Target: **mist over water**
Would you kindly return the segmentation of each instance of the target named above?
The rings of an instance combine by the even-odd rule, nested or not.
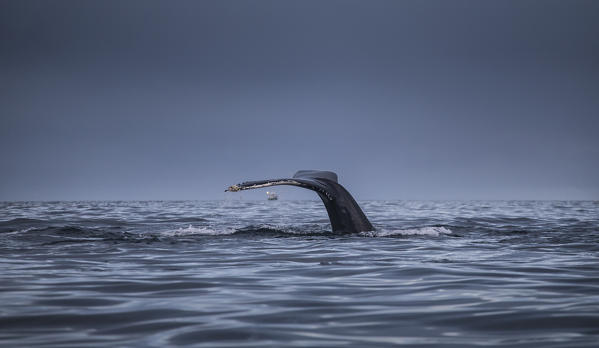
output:
[[[321,201],[227,201],[57,202],[28,202],[0,203],[0,303],[0,344],[4,346],[92,347],[97,346],[298,346],[384,346],[395,345],[450,346],[489,345],[515,347],[535,345],[546,347],[595,347],[599,339],[599,201],[360,201],[361,205],[377,231],[350,235],[333,234]]]

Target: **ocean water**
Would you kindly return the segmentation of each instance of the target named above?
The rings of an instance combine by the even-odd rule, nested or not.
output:
[[[359,203],[378,231],[344,236],[331,233],[324,207],[320,201],[224,201],[62,202],[0,202],[0,347],[196,346],[201,347],[345,347],[408,346],[599,347],[599,202],[587,201],[364,201]]]

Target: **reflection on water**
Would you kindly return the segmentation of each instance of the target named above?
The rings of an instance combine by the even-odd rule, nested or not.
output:
[[[429,202],[379,201],[361,202],[362,207],[378,230],[372,234],[332,235],[324,207],[318,201],[201,201],[197,202],[92,202],[0,203],[0,263],[0,344],[4,346],[207,346],[355,346],[418,345],[582,346],[595,347],[599,339],[599,202]]]

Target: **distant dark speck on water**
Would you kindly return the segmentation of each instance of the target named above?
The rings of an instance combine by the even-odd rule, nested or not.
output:
[[[0,203],[0,345],[8,347],[183,346],[213,347],[220,346],[360,347],[401,345],[424,346],[597,347],[599,332],[599,203],[580,201],[508,201],[473,202],[359,201],[377,231],[349,234],[333,234],[320,201],[232,201],[189,201]]]

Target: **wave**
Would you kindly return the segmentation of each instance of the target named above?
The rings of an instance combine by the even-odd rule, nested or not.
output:
[[[360,235],[370,237],[379,237],[402,236],[428,236],[439,237],[437,236],[452,234],[452,231],[448,228],[440,226],[441,227],[432,226],[430,227],[413,228],[405,229],[384,229],[360,233]]]
[[[41,226],[47,225],[46,221],[38,219],[26,218],[17,218],[13,219],[4,221],[0,221],[0,233],[10,232],[14,232],[20,230],[29,229]]]
[[[78,241],[87,240],[125,241],[169,238],[196,236],[226,236],[230,235],[251,236],[334,236],[346,234],[335,234],[324,224],[276,225],[265,224],[240,227],[209,225],[197,225],[189,224],[185,227],[171,228],[164,226],[165,229],[150,228],[152,224],[142,224],[133,230],[123,228],[123,223],[105,226],[87,226],[87,224],[53,225],[41,220],[23,219],[19,221],[10,221],[11,227],[3,232],[34,241],[43,242],[53,241],[53,243],[64,240],[72,241],[74,238]],[[414,236],[436,236],[452,234],[452,230],[442,226],[431,226],[427,227],[401,229],[381,228],[374,231],[358,233],[353,235],[367,237]]]
[[[329,231],[313,225],[307,226],[283,226],[261,225],[252,225],[241,228],[220,228],[212,226],[194,226],[190,225],[184,228],[179,228],[175,230],[165,231],[160,233],[161,236],[177,237],[184,236],[215,236],[234,235],[253,236],[257,235],[262,236],[299,236],[329,235],[333,234]]]
[[[174,237],[199,235],[213,236],[226,235],[261,235],[266,236],[270,235],[291,236],[330,236],[337,235],[326,229],[316,226],[301,227],[295,226],[273,226],[267,225],[249,226],[237,229],[233,228],[220,228],[204,226],[195,226],[189,225],[188,227],[176,229],[176,230],[162,232],[160,235]],[[357,236],[370,237],[411,236],[431,236],[435,237],[452,234],[452,230],[448,228],[440,226],[427,227],[403,229],[384,229],[358,233]]]
[[[184,228],[179,228],[175,230],[166,231],[159,233],[164,236],[177,237],[182,236],[205,235],[213,236],[222,235],[229,235],[233,234],[237,231],[232,228],[224,228],[218,229],[213,227],[201,226],[194,226],[190,225]]]

